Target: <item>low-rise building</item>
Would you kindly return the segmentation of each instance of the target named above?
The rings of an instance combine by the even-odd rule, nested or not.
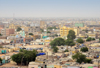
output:
[[[6,29],[6,36],[9,36],[10,34],[14,34],[15,30],[16,29]]]

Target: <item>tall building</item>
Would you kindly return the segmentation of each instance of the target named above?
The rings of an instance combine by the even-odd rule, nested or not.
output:
[[[60,27],[60,33],[61,37],[67,37],[67,35],[68,35],[70,30],[72,30],[76,33],[74,34],[77,35],[79,34],[79,29],[77,28],[72,28],[64,26],[62,27]]]
[[[74,30],[74,29],[69,27],[63,26],[64,27],[60,27],[60,33],[61,37],[67,37],[67,36],[69,32],[69,30]]]
[[[45,21],[40,21],[40,28],[45,29],[47,26]]]

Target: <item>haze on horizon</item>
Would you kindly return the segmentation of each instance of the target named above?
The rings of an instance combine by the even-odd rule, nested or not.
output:
[[[100,17],[100,0],[0,0],[0,17],[13,17],[13,13],[15,17]]]

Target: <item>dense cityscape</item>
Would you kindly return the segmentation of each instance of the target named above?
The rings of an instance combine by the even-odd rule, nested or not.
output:
[[[100,11],[99,7],[100,5],[100,1],[98,0],[71,0],[44,0],[8,0],[10,1],[4,0],[0,0],[0,68],[100,68]]]
[[[0,21],[0,47],[1,55],[0,53],[1,61],[1,67],[5,67],[8,66],[12,67],[12,66],[16,67],[25,66],[23,67],[33,68],[31,67],[37,68],[46,66],[46,68],[54,67],[57,68],[72,68],[70,67],[77,68],[82,67],[86,68],[93,67],[93,66],[98,67],[99,63],[100,60],[99,60],[100,36],[100,18],[64,18],[50,18],[46,19],[40,18],[1,18]],[[32,53],[33,51],[33,55]],[[32,59],[33,57],[33,61]]]

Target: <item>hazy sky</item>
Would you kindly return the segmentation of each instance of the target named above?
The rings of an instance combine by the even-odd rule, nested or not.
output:
[[[0,0],[0,17],[13,17],[13,12],[15,16],[16,17],[100,17],[100,0]]]

